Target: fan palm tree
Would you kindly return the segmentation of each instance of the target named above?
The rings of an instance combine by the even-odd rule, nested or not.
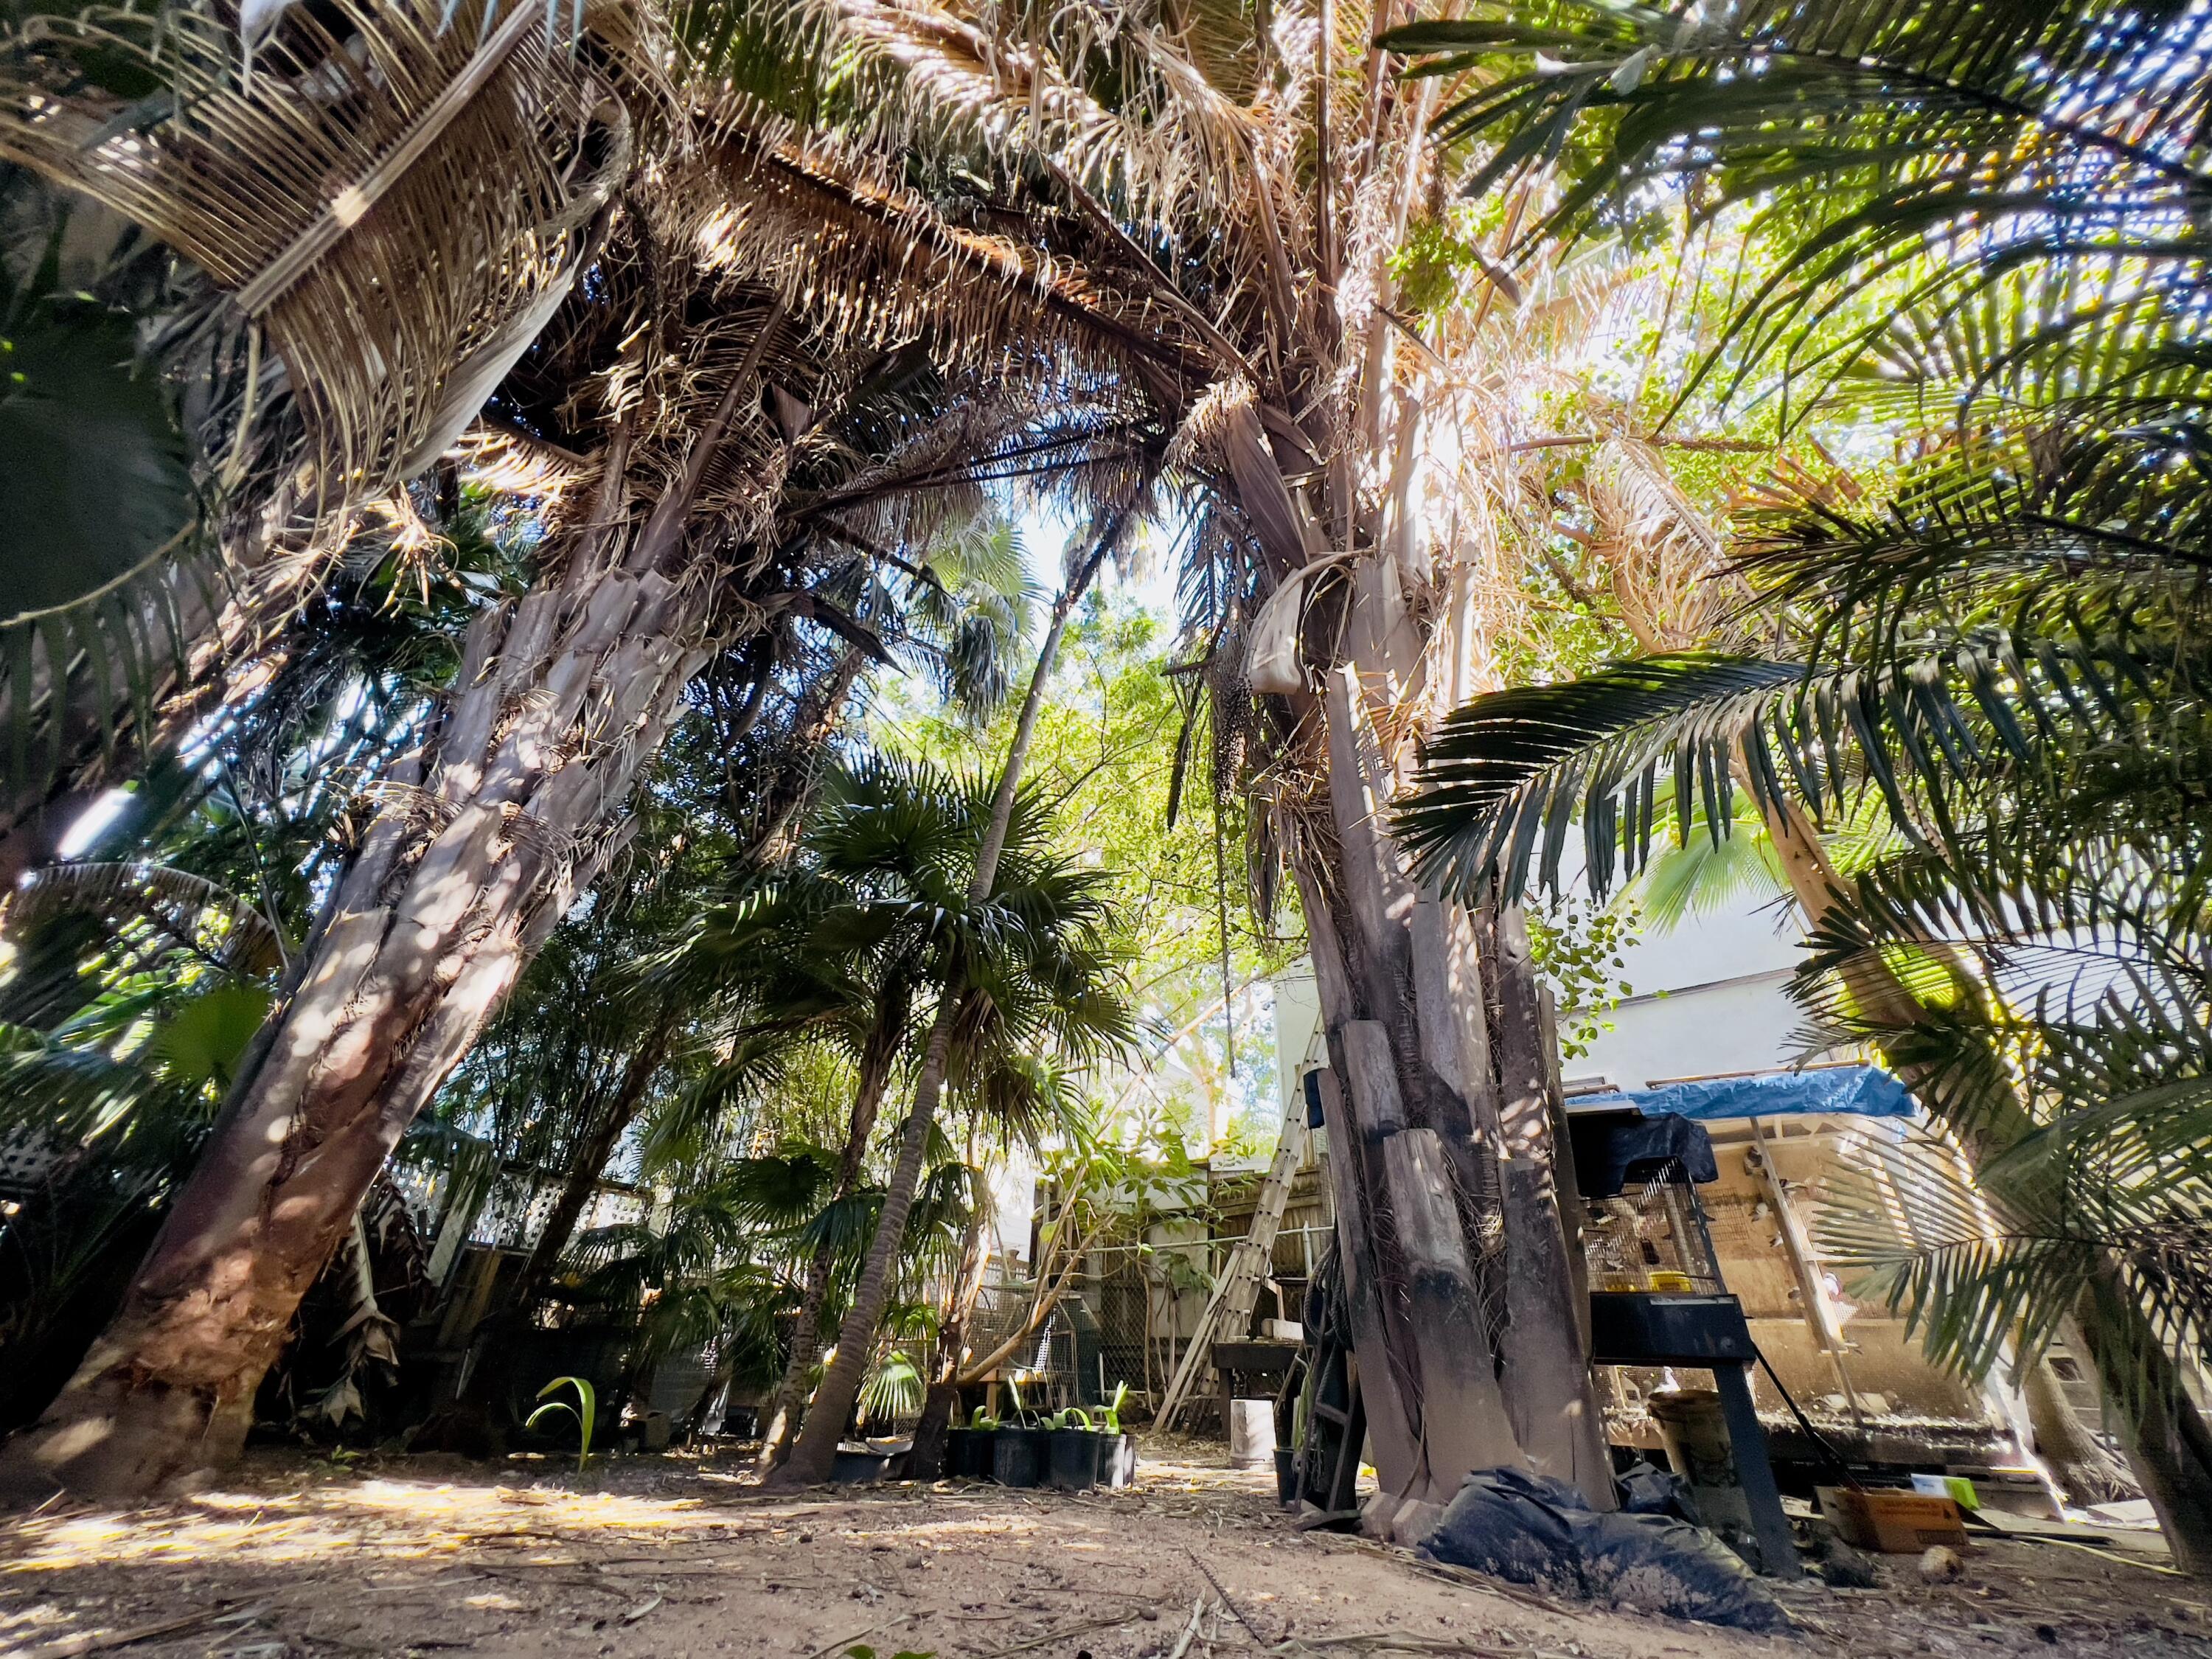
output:
[[[1661,657],[1479,701],[1444,723],[1404,829],[1439,879],[1464,891],[1552,880],[1577,816],[1596,884],[1644,856],[1669,770],[1678,835],[1700,801],[1711,834],[1723,832],[1739,782],[1765,815],[1845,811],[1862,792],[1880,799],[1902,841],[1856,879],[1809,882],[1820,1006],[1882,1046],[1990,1176],[1994,1235],[1892,1281],[1925,1316],[1937,1351],[1984,1369],[2005,1340],[2029,1356],[2069,1314],[2125,1422],[2138,1474],[2185,1558],[2212,1563],[2212,1433],[2179,1372],[2209,1340],[2175,1254],[2193,1249],[2202,1171],[2155,1150],[2207,1100],[2212,1050],[2202,1039],[2206,724],[2201,451],[2204,164],[2198,112],[2212,92],[2212,61],[2181,12],[2033,6],[1994,15],[1940,3],[1868,12],[1776,4],[1699,16],[1576,5],[1492,8],[1389,35],[1451,88],[1443,131],[1486,146],[1475,183],[1509,178],[1564,152],[1571,173],[1537,234],[1565,234],[1647,213],[1744,214],[1776,250],[1771,271],[1753,273],[1701,377],[1724,395],[1770,392],[1795,420],[1839,413],[1898,433],[1905,465],[1880,499],[1785,487],[1749,517],[1741,568],[1790,650],[1765,658]],[[2166,1254],[2142,1258],[2072,1214],[2068,1161],[2026,1152],[2072,1130],[2105,1145],[2087,1166],[2134,1223],[2157,1209]]]
[[[1081,372],[1117,376],[1170,433],[1191,661],[1214,699],[1228,786],[1257,791],[1255,865],[1267,908],[1285,862],[1299,887],[1332,1037],[1331,1106],[1367,1401],[1384,1488],[1395,1498],[1443,1502],[1469,1468],[1530,1461],[1612,1500],[1550,1156],[1553,1115],[1540,1001],[1516,916],[1472,930],[1422,891],[1376,808],[1396,795],[1416,732],[1439,702],[1480,684],[1495,528],[1482,473],[1506,448],[1480,390],[1474,322],[1413,315],[1392,263],[1401,234],[1439,187],[1427,137],[1437,93],[1399,82],[1368,42],[1380,13],[1359,5],[1048,8],[820,0],[759,8],[699,0],[678,30],[724,112],[714,140],[732,167],[733,259],[782,292],[836,295],[890,328],[942,327],[976,363],[1051,356]]]
[[[912,951],[918,968],[916,991],[935,1003],[916,1063],[916,1078],[879,1220],[832,1357],[782,1474],[793,1481],[823,1480],[855,1407],[890,1295],[891,1273],[947,1083],[984,1114],[1014,1123],[1036,1115],[1039,1103],[1024,1070],[1004,1064],[1006,1055],[1042,1053],[1089,1059],[1127,1040],[1133,1026],[1117,990],[1118,966],[1106,937],[1098,878],[1053,853],[1049,817],[1036,797],[1015,787],[1022,743],[989,790],[978,780],[954,780],[929,767],[883,761],[873,770],[877,783],[853,804],[839,840],[868,853],[872,902],[840,914],[831,932],[853,950],[897,943]]]

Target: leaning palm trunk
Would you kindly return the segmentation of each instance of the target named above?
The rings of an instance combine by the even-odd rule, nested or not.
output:
[[[530,593],[487,611],[469,629],[454,690],[422,750],[404,761],[378,787],[379,811],[295,969],[295,981],[243,1067],[206,1152],[183,1188],[114,1320],[40,1422],[5,1451],[0,1480],[113,1493],[141,1492],[240,1450],[257,1389],[299,1305],[399,1135],[471,1046],[531,954],[629,836],[623,805],[640,768],[654,754],[704,648],[714,585],[685,567],[686,526],[749,395],[782,309],[769,307],[710,415],[678,434],[673,477],[641,526],[629,527],[635,415],[617,423],[589,513]],[[788,452],[774,450],[765,469],[780,476]]]
[[[942,986],[924,1048],[911,1109],[902,1128],[900,1151],[851,1309],[841,1326],[836,1348],[781,1476],[791,1483],[817,1483],[828,1480],[839,1442],[854,1409],[883,1311],[940,1101],[963,988]],[[1000,776],[966,893],[970,904],[980,903],[993,891],[1020,782],[1050,676],[1069,618],[1103,561],[1120,527],[1117,521],[1072,574],[1056,600]]]
[[[2197,1573],[2212,1571],[2212,1424],[2197,1407],[2145,1308],[2118,1262],[2107,1255],[2074,1306],[2074,1329],[2119,1425],[2130,1468],[2180,1562]],[[1875,951],[1861,951],[1838,970],[1860,1016],[1900,1079],[1925,1100],[1942,1101],[1949,1085],[1941,1072],[1913,1060],[1911,1032],[1927,1019],[1927,1010]],[[2063,1393],[2047,1356],[2039,1355],[2032,1365],[2031,1393],[2062,1406],[2033,1416],[2040,1451],[2077,1502],[2093,1501],[2115,1481],[2111,1459],[2064,1407]],[[1793,803],[1769,808],[1768,825],[1795,896],[1814,929],[1845,907],[1845,891],[1808,817]],[[1993,1108],[1970,1124],[1951,1123],[1972,1166],[1984,1166],[2036,1129],[2007,1077],[1992,1076],[1979,1097]],[[1987,1201],[2002,1211],[2002,1200],[1991,1194]]]
[[[821,1323],[834,1266],[832,1245],[825,1239],[818,1243],[808,1259],[806,1280],[791,1352],[770,1401],[758,1460],[763,1469],[779,1465],[789,1453],[793,1419],[805,1398],[807,1380],[820,1358]],[[848,1200],[857,1188],[863,1158],[875,1128],[899,1040],[903,1035],[905,1014],[902,1000],[895,1020],[885,1020],[873,1034],[862,1060],[860,1078],[830,1194],[833,1204]]]
[[[2107,1400],[2140,1402],[2145,1409],[2121,1411],[2133,1471],[2170,1538],[2185,1540],[2183,1554],[2212,1560],[2212,1439],[2185,1393],[2176,1388],[2172,1409],[2157,1409],[2142,1394],[2141,1374],[2131,1368],[2160,1346],[2149,1338],[2139,1302],[2121,1291],[2116,1271],[2094,1295],[2085,1295],[2076,1312],[2081,1339]],[[2024,1378],[2039,1453],[2077,1504],[2103,1501],[2121,1488],[2120,1470],[2065,1403],[2062,1386],[2047,1355],[2037,1356]],[[1927,1017],[1927,1009],[1878,953],[1859,952],[1839,969],[1847,990],[1891,1068],[1923,1098],[1937,1098],[1943,1082],[1899,1042]],[[1846,906],[1846,891],[1808,815],[1793,801],[1762,798],[1764,821],[1789,885],[1809,928],[1816,932]],[[1971,1163],[1984,1164],[2029,1127],[2025,1114],[2014,1111],[2008,1123],[1990,1123],[1966,1148]]]
[[[307,953],[300,982],[234,1091],[206,1155],[183,1189],[119,1311],[62,1395],[7,1455],[6,1474],[88,1492],[133,1493],[237,1455],[249,1424],[254,1394],[297,1309],[400,1133],[461,1057],[532,951],[625,839],[621,806],[637,769],[654,750],[700,654],[701,600],[651,569],[605,568],[579,556],[562,575],[471,627],[458,686],[429,745],[384,781],[381,806]]]
[[[985,1239],[991,1214],[988,1204],[977,1204],[971,1212],[963,1240],[960,1264],[940,1329],[933,1374],[910,1448],[908,1466],[909,1479],[935,1480],[944,1473],[949,1430],[958,1402],[962,1371],[965,1369],[967,1336],[980,1298],[991,1255]]]

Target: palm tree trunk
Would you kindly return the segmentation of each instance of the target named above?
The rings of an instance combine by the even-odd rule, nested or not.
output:
[[[958,1000],[957,990],[942,995],[928,1035],[912,1108],[902,1129],[899,1154],[850,1311],[841,1326],[837,1345],[787,1461],[770,1478],[778,1484],[817,1484],[828,1480],[838,1446],[857,1403],[924,1162],[941,1094]]]
[[[1331,1061],[1321,1085],[1362,1389],[1382,1493],[1369,1524],[1410,1542],[1475,1468],[1526,1465],[1576,1485],[1594,1505],[1613,1506],[1611,1469],[1590,1370],[1572,1197],[1562,1179],[1556,1063],[1517,918],[1477,925],[1420,888],[1387,822],[1412,757],[1403,723],[1445,645],[1464,653],[1470,641],[1424,641],[1405,605],[1395,554],[1384,550],[1353,562],[1328,626],[1339,640],[1315,706],[1327,744],[1327,796],[1306,809],[1316,821],[1286,836],[1304,904]],[[1308,565],[1322,539],[1249,405],[1231,412],[1224,441],[1237,496],[1279,583]],[[1349,545],[1351,496],[1339,492],[1337,545]]]
[[[834,1265],[831,1249],[826,1241],[818,1243],[809,1261],[804,1297],[788,1359],[771,1400],[757,1462],[763,1471],[779,1466],[789,1454],[793,1422],[805,1398],[807,1376],[819,1358],[821,1320]],[[863,1056],[860,1083],[832,1189],[831,1201],[838,1204],[850,1198],[857,1188],[862,1161],[872,1136],[905,1024],[906,1001],[901,995],[879,1020]]]
[[[303,958],[306,975],[234,1090],[206,1153],[185,1184],[114,1320],[38,1425],[6,1450],[4,1471],[20,1484],[117,1494],[143,1492],[192,1469],[234,1459],[249,1426],[253,1395],[297,1309],[400,1133],[465,1052],[525,961],[627,835],[618,809],[698,662],[696,606],[659,574],[617,571],[590,585],[580,568],[472,627],[457,692],[439,723],[434,755],[406,763],[385,785],[383,806],[342,883],[334,917]]]
[[[828,1480],[839,1442],[854,1410],[882,1313],[941,1094],[954,1021],[964,987],[941,986],[898,1158],[852,1307],[841,1328],[837,1346],[792,1454],[776,1477],[784,1484],[816,1484]],[[1103,562],[1120,527],[1118,519],[1098,540],[1057,598],[996,789],[968,890],[969,902],[979,903],[992,892],[1018,787],[1052,669],[1069,618]]]
[[[717,410],[695,431],[681,475],[634,538],[622,536],[632,427],[617,426],[586,529],[522,599],[489,608],[470,627],[454,690],[422,750],[398,764],[380,786],[379,811],[295,971],[300,975],[243,1065],[203,1158],[184,1186],[119,1310],[64,1390],[32,1428],[0,1451],[0,1487],[130,1496],[237,1457],[250,1425],[254,1395],[297,1310],[398,1137],[469,1048],[525,963],[632,832],[622,808],[636,774],[659,747],[686,684],[701,664],[708,585],[677,580],[685,517],[782,313],[777,307],[755,338]]]

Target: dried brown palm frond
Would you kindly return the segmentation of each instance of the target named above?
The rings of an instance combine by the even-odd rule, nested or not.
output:
[[[340,1],[283,12],[247,67],[240,40],[218,15],[195,9],[94,9],[75,17],[34,15],[0,34],[0,155],[104,204],[166,243],[213,288],[212,297],[169,319],[158,353],[193,385],[187,407],[202,485],[219,503],[216,561],[164,549],[104,588],[37,614],[9,618],[0,668],[0,725],[7,732],[3,840],[54,786],[94,787],[125,732],[143,754],[190,718],[228,670],[270,644],[324,576],[359,504],[385,496],[456,438],[571,286],[632,148],[630,101],[657,119],[658,54],[648,14],[603,7],[576,47],[549,39],[537,10],[441,18],[436,0]]]
[[[914,3],[914,0],[784,0],[763,9],[754,25],[763,34],[821,42],[835,57],[842,88],[838,124],[858,149],[883,155],[919,146],[934,154],[1048,156],[1054,169],[1100,193],[1111,192],[1121,208],[1161,226],[1237,224],[1249,216],[1252,155],[1269,147],[1267,107],[1257,101],[1249,53],[1239,76],[1233,50],[1211,53],[1211,67],[1231,72],[1218,82],[1185,49],[1188,39],[1149,7],[1088,3],[969,8]],[[1239,26],[1249,44],[1252,23],[1222,15],[1212,39],[1223,46]],[[699,65],[708,77],[728,66],[735,38]],[[1110,104],[1092,90],[1103,83],[1114,88]]]
[[[1652,445],[1632,434],[1616,434],[1598,446],[1589,470],[1587,495],[1599,528],[1597,550],[1609,572],[1611,590],[1624,622],[1643,650],[1653,653],[1688,649],[1709,643],[1730,599],[1723,576],[1724,537],[1686,495]]]
[[[728,185],[723,202],[696,228],[702,255],[734,274],[774,285],[794,306],[859,339],[885,346],[928,336],[957,371],[987,376],[1099,368],[1142,360],[1177,388],[1197,388],[1211,376],[1207,354],[1182,319],[1165,314],[1155,301],[1117,291],[1092,270],[1052,256],[1036,236],[958,224],[866,154],[799,137],[779,123],[756,125],[731,118],[708,137]],[[1063,228],[1071,244],[1081,234],[1071,223]]]
[[[288,10],[258,49],[249,78],[238,35],[208,12],[98,9],[73,18],[34,16],[0,41],[0,153],[123,212],[198,267],[252,324],[257,371],[240,378],[220,445],[234,460],[251,455],[252,479],[226,465],[222,481],[254,508],[281,489],[297,491],[296,511],[334,534],[349,506],[409,477],[451,443],[565,294],[584,258],[588,231],[629,162],[631,123],[604,52],[549,40],[541,12],[519,6],[495,18],[465,7],[444,27],[436,0],[337,0],[324,9]],[[276,398],[297,410],[297,441],[254,447],[249,439]]]

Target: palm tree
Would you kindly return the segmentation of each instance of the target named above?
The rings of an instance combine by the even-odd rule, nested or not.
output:
[[[1009,763],[988,793],[977,780],[956,781],[926,767],[883,763],[883,778],[896,786],[861,807],[854,838],[898,848],[900,866],[867,907],[844,918],[852,945],[909,936],[919,943],[919,988],[935,1001],[882,1212],[834,1353],[781,1476],[797,1483],[823,1480],[856,1405],[890,1294],[890,1277],[947,1082],[968,1093],[977,1108],[1013,1120],[1034,1113],[1038,1101],[1000,1057],[1026,1052],[1090,1058],[1127,1039],[1130,1016],[1116,993],[1117,965],[1105,934],[1098,878],[1052,852],[1050,820],[1037,799],[1018,790],[1018,771],[1042,689],[1035,680]],[[1012,1091],[984,1086],[995,1080],[1018,1085]]]
[[[1405,830],[1441,880],[1463,890],[1551,880],[1576,815],[1597,884],[1644,856],[1671,769],[1678,835],[1699,800],[1711,834],[1723,832],[1739,779],[1765,814],[1845,811],[1856,794],[1878,798],[1902,840],[1856,879],[1811,883],[1820,1006],[1882,1046],[1973,1156],[1995,1210],[1992,1235],[1942,1242],[1892,1284],[1927,1320],[1936,1352],[1984,1370],[2007,1342],[2028,1357],[2069,1316],[2125,1424],[2136,1470],[2183,1558],[2212,1564],[2212,1432],[2179,1375],[2208,1340],[2190,1261],[2203,1173],[2179,1146],[2203,1132],[2212,1049],[2203,1036],[2205,736],[2200,449],[2204,171],[2197,115],[2212,82],[2203,47],[2178,14],[2035,6],[2000,15],[1939,3],[1873,12],[1778,4],[1703,19],[1574,5],[1502,8],[1388,36],[1458,83],[1446,128],[1490,145],[1479,182],[1510,176],[1565,149],[1573,167],[1536,234],[1564,234],[1636,212],[1747,215],[1777,250],[1699,372],[1723,393],[1772,390],[1796,421],[1833,410],[1893,428],[1905,462],[1884,498],[1786,487],[1750,520],[1744,569],[1788,648],[1766,658],[1661,657],[1479,701],[1444,724]]]
[[[1079,374],[1114,375],[1172,437],[1191,660],[1245,769],[1219,783],[1257,791],[1255,863],[1267,905],[1285,863],[1298,885],[1331,1033],[1331,1118],[1368,1407],[1384,1488],[1395,1498],[1441,1503],[1469,1468],[1532,1461],[1610,1504],[1610,1478],[1580,1339],[1575,1273],[1550,1161],[1554,1114],[1539,998],[1516,916],[1469,928],[1422,890],[1376,809],[1396,795],[1416,732],[1440,699],[1471,690],[1487,658],[1480,600],[1494,550],[1491,525],[1459,488],[1503,451],[1470,374],[1473,325],[1402,310],[1391,255],[1439,183],[1427,138],[1437,94],[1399,82],[1366,43],[1379,15],[1358,4],[1063,10],[834,0],[756,9],[700,0],[678,25],[697,61],[725,78],[737,259],[783,292],[842,295],[896,328],[941,325],[974,362],[1052,356]]]
[[[204,1159],[181,1192],[120,1316],[38,1427],[7,1453],[19,1480],[140,1490],[197,1460],[234,1455],[254,1389],[302,1291],[342,1234],[378,1165],[478,1032],[524,963],[632,833],[623,807],[631,782],[655,751],[691,677],[720,641],[798,615],[872,650],[878,636],[813,586],[822,550],[858,535],[890,551],[926,534],[931,509],[904,499],[908,459],[942,495],[962,487],[989,416],[908,359],[842,349],[699,253],[698,229],[720,195],[711,170],[670,181],[653,208],[624,216],[601,256],[602,282],[580,289],[501,389],[520,425],[573,457],[583,434],[556,422],[591,422],[601,440],[592,459],[541,483],[539,578],[520,600],[490,606],[470,629],[451,693],[418,750],[380,780],[359,847],[298,955],[273,1018],[242,1069]],[[953,421],[968,447],[949,465],[931,422]],[[1083,410],[1065,417],[1089,441]]]

